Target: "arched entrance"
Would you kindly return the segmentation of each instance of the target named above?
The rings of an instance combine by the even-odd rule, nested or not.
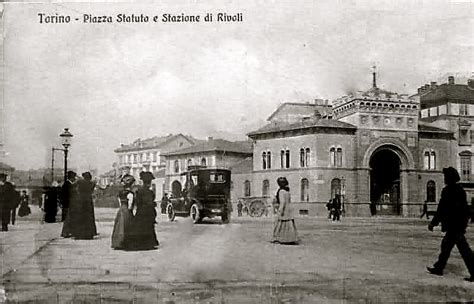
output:
[[[180,182],[176,180],[172,182],[171,186],[172,194],[176,197],[180,196],[180,195],[182,191],[182,186]]]
[[[401,215],[400,183],[401,177],[400,171],[401,161],[397,153],[393,151],[390,147],[381,147],[372,154],[369,162],[370,170],[370,201],[376,204],[376,210],[377,214],[392,215]]]

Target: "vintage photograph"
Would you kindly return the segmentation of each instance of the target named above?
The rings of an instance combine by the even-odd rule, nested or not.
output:
[[[161,1],[7,1],[0,3],[1,48],[0,149],[0,303],[436,303],[474,301],[474,175],[472,167],[474,148],[474,0],[399,0],[217,1],[165,0]]]

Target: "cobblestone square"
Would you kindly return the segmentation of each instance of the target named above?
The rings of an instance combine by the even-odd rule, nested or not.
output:
[[[346,218],[334,223],[325,218],[305,217],[296,218],[302,243],[297,246],[276,245],[269,242],[272,229],[272,218],[234,217],[228,225],[212,220],[194,226],[188,218],[178,218],[176,222],[170,222],[160,216],[156,229],[160,244],[159,250],[127,252],[110,249],[110,237],[116,209],[96,209],[97,225],[100,234],[98,238],[88,241],[59,238],[62,223],[44,224],[39,223],[39,211],[35,210],[31,218],[21,220],[7,233],[1,233],[3,299],[11,302],[52,303],[282,303],[423,302],[468,301],[474,300],[474,285],[463,280],[468,274],[459,254],[455,248],[443,277],[429,275],[425,270],[437,257],[442,234],[438,230],[431,234],[426,228],[427,220],[385,217],[369,218]],[[471,229],[467,235],[472,245],[474,236]]]

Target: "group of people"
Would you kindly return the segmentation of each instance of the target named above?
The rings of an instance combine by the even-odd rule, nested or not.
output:
[[[18,210],[18,216],[22,217],[30,214],[31,212],[29,205],[28,207],[29,200],[29,196],[25,190],[21,193],[15,189],[15,186],[11,182],[7,181],[7,175],[3,173],[0,173],[0,210],[1,224],[2,226],[1,231],[8,231],[8,225],[10,224],[15,225],[17,210],[18,207],[21,207]]]
[[[67,179],[63,185],[61,190],[62,216],[64,220],[61,236],[67,238],[71,237],[77,239],[89,240],[94,238],[94,236],[98,235],[95,222],[93,199],[92,195],[96,184],[92,180],[92,176],[89,171],[82,173],[82,179],[77,179],[77,174],[72,171],[67,171]]]
[[[115,218],[111,241],[113,249],[122,250],[148,250],[157,249],[159,244],[154,227],[157,215],[156,210],[155,195],[151,189],[151,183],[155,176],[150,172],[141,172],[140,175],[143,185],[138,188],[134,187],[135,179],[132,175],[126,174],[120,179],[123,187],[118,194],[119,209]]]
[[[342,205],[341,198],[340,194],[336,194],[334,198],[329,200],[329,201],[326,205],[326,206],[328,210],[328,218],[333,220],[331,221],[340,221],[340,219],[342,212]]]

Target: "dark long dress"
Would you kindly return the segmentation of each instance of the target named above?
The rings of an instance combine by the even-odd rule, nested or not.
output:
[[[18,211],[18,215],[21,217],[31,214],[31,210],[29,206],[28,207],[29,200],[29,196],[27,195],[22,195],[21,200],[20,206]]]
[[[58,205],[58,201],[59,191],[54,187],[47,187],[45,190],[45,196],[43,209],[44,211],[44,221],[47,223],[54,223],[56,222],[56,218]]]
[[[128,200],[127,196],[131,193],[134,197],[134,193],[129,189],[125,189],[120,191],[118,197],[120,204],[120,206],[115,218],[113,231],[112,236],[111,247],[115,249],[128,249],[131,247],[130,242],[130,230],[132,218],[133,216],[131,211],[128,207]]]
[[[71,229],[72,236],[78,239],[92,239],[97,233],[95,221],[94,210],[93,204],[92,195],[95,185],[91,182],[87,180],[81,180],[77,182],[77,199],[74,201],[73,199],[73,205],[71,210],[71,215],[75,221]]]
[[[144,186],[137,191],[135,201],[137,210],[136,214],[132,220],[132,247],[136,250],[147,250],[156,248],[159,244],[154,227],[157,214],[154,201],[155,195],[148,187]]]
[[[62,197],[63,205],[66,200],[67,202],[67,212],[65,213],[65,217],[61,234],[62,237],[73,237],[75,232],[77,232],[78,225],[80,227],[81,213],[81,207],[79,197],[78,182],[71,183],[67,180],[68,186],[63,186],[61,190],[62,192]],[[63,212],[64,210],[64,204],[63,206]]]

